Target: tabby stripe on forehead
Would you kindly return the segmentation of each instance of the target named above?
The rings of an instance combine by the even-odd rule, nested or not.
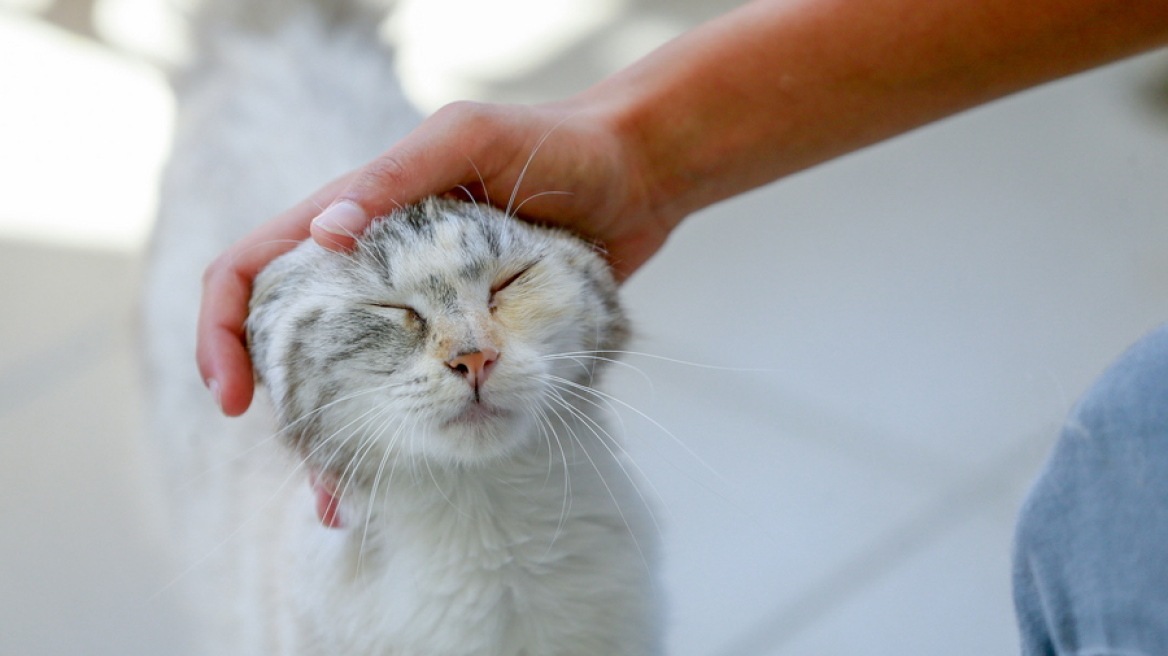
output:
[[[482,277],[487,270],[488,266],[488,261],[484,258],[477,258],[472,261],[461,268],[458,274],[461,279],[473,280]]]
[[[498,230],[484,226],[482,230],[489,253],[492,257],[497,259],[501,257],[503,252],[502,244],[500,240],[500,234]],[[497,222],[495,228],[502,226]]]
[[[393,267],[387,245],[381,242],[375,242],[366,252],[373,261],[373,265],[372,269],[382,282],[392,289],[393,287]]]
[[[464,215],[473,220],[474,234],[463,232],[461,238],[461,244],[464,252],[479,252],[485,245],[487,253],[496,260],[502,256],[502,244],[500,238],[500,230],[505,226],[499,221],[487,216],[480,212]]]
[[[432,241],[435,237],[434,222],[433,217],[427,214],[424,204],[409,206],[405,212],[404,220],[399,223],[409,228],[417,235]]]
[[[437,275],[432,275],[427,278],[424,288],[427,295],[436,303],[449,310],[457,309],[457,293],[455,289],[441,277]]]

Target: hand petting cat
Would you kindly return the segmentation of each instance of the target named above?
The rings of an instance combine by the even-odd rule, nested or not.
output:
[[[659,217],[644,179],[631,163],[635,160],[613,117],[580,101],[533,107],[456,103],[440,110],[410,135],[367,166],[349,175],[327,209],[312,221],[312,236],[325,247],[344,248],[376,217],[435,193],[449,192],[453,197],[487,202],[532,221],[558,224],[607,246],[608,258],[621,277],[627,277],[656,251],[675,222]]]
[[[345,249],[373,218],[430,195],[451,194],[489,202],[528,220],[562,225],[601,244],[620,279],[629,276],[661,247],[670,232],[686,215],[708,205],[989,100],[1168,43],[1168,16],[1162,0],[1038,0],[1020,5],[1014,0],[938,3],[928,0],[756,0],[701,26],[568,101],[532,107],[455,103],[436,113],[408,137],[365,166],[338,179],[244,238],[207,268],[199,326],[198,361],[203,378],[226,414],[239,415],[250,405],[254,381],[243,338],[251,281],[265,264],[309,235],[328,248]]]
[[[321,245],[336,250],[349,248],[373,219],[437,193],[488,202],[530,221],[563,225],[602,246],[618,277],[627,277],[660,247],[676,220],[671,221],[650,203],[650,194],[629,163],[625,145],[602,113],[572,104],[531,107],[456,103],[437,112],[406,138],[368,165],[334,180],[307,199],[257,229],[220,256],[205,272],[203,301],[200,314],[198,359],[202,375],[225,413],[234,416],[246,411],[253,393],[252,368],[241,335],[253,278],[267,263],[310,235]]]

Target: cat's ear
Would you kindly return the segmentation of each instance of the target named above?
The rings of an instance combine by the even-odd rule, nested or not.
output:
[[[249,317],[274,302],[278,301],[281,294],[281,288],[288,275],[287,267],[280,267],[277,261],[270,264],[257,275],[252,284],[252,291],[249,303]]]
[[[254,278],[249,305],[249,313],[245,323],[246,343],[258,381],[263,382],[266,377],[262,374],[267,368],[268,349],[274,340],[274,334],[297,286],[294,278],[302,275],[301,271],[303,267],[298,265],[301,258],[295,255],[302,246],[272,261]]]
[[[253,280],[251,296],[249,303],[249,318],[266,310],[269,306],[279,303],[282,298],[298,287],[295,279],[303,276],[306,265],[306,250],[324,250],[309,241],[270,262]]]

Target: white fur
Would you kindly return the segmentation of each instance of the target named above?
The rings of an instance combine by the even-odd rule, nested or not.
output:
[[[204,653],[220,656],[553,656],[640,656],[658,653],[657,606],[653,584],[656,537],[648,511],[618,445],[601,427],[605,418],[594,399],[561,393],[570,406],[515,425],[512,443],[497,452],[477,454],[422,446],[401,457],[370,460],[373,478],[353,476],[342,497],[345,528],[325,529],[315,515],[303,454],[291,451],[274,428],[274,410],[262,396],[243,420],[219,417],[194,368],[191,349],[202,267],[250,227],[293,203],[329,178],[368,159],[416,122],[390,78],[391,68],[364,30],[330,34],[313,11],[301,8],[277,31],[255,34],[209,23],[216,55],[204,57],[180,85],[180,126],[163,193],[161,216],[146,293],[147,354],[152,374],[154,422],[167,463],[182,559],[191,566],[181,579],[204,623]],[[531,334],[507,336],[507,357],[533,368],[543,355],[583,349],[589,330],[552,329],[540,312],[551,302],[530,304],[521,312]],[[521,366],[508,374],[501,361],[496,386],[523,385]],[[543,372],[569,377],[573,362],[545,360]],[[550,299],[576,295],[569,277],[547,290]],[[442,383],[453,399],[463,393],[456,383]],[[388,442],[369,443],[373,453],[390,452]],[[412,430],[405,421],[381,437]],[[362,407],[344,408],[359,423]],[[587,256],[566,246],[569,259]],[[440,372],[440,363],[416,364]]]

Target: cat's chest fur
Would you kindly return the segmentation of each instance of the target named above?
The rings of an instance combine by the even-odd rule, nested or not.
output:
[[[653,537],[647,527],[651,524],[620,462],[600,453],[610,447],[590,446],[568,454],[536,452],[488,470],[411,473],[383,486],[380,497],[345,509],[353,520],[344,530],[323,529],[309,513],[306,495],[290,513],[280,594],[287,597],[288,622],[303,653],[335,653],[327,646],[346,645],[346,654],[523,655],[647,654],[653,651],[651,626]]]

